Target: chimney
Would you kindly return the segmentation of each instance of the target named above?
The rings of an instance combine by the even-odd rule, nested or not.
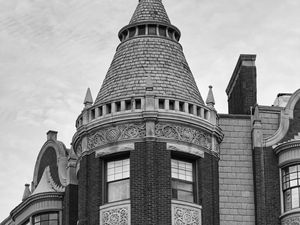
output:
[[[231,78],[226,90],[228,98],[228,108],[229,114],[250,114],[250,108],[257,104],[257,96],[256,73],[256,67],[255,65],[256,55],[246,55],[242,54],[239,58]]]
[[[58,132],[57,131],[49,130],[47,133],[47,140],[55,140],[56,142],[57,138],[57,134]]]

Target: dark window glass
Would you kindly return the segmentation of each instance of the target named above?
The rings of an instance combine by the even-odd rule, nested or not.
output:
[[[162,36],[166,37],[166,29],[168,29],[164,26],[159,26],[159,35]]]
[[[134,36],[135,36],[136,30],[136,28],[134,27],[132,28],[130,28],[129,31],[129,36],[130,38]]]
[[[99,116],[102,116],[103,114],[103,107],[101,105],[98,109],[99,113]]]
[[[168,34],[169,38],[173,39],[173,32],[175,32],[171,29],[168,29]]]
[[[144,26],[138,26],[138,35],[145,35],[146,33],[146,27]]]
[[[175,101],[173,100],[169,100],[169,109],[171,110],[175,110]]]
[[[164,109],[165,107],[165,100],[163,99],[159,99],[159,109]]]
[[[189,113],[192,114],[193,114],[193,106],[194,105],[190,104],[188,106]]]
[[[121,110],[121,102],[117,102],[115,103],[116,111],[116,112],[120,112]]]
[[[126,100],[125,103],[125,110],[131,110],[132,107],[130,106],[132,105],[131,100]]]
[[[156,35],[157,34],[156,29],[156,25],[148,25],[148,34],[151,35]]]
[[[185,112],[184,111],[184,102],[179,102],[179,111]]]
[[[135,108],[137,109],[141,109],[141,99],[136,99],[135,102]]]
[[[111,104],[106,104],[106,114],[110,114],[111,112]]]

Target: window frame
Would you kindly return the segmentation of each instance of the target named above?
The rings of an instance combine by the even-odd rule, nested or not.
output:
[[[41,222],[47,221],[49,225],[50,223],[50,221],[57,221],[57,225],[60,225],[60,212],[58,211],[44,211],[46,212],[41,212],[33,215],[32,218],[32,222],[30,224],[34,225],[39,224],[41,224]],[[41,215],[48,215],[48,220],[41,220],[41,216],[40,218]],[[56,214],[57,216],[57,218],[55,219],[50,219],[50,214]],[[36,222],[35,220],[39,215],[39,218],[40,216],[39,221]]]
[[[128,154],[120,154],[122,155],[117,154],[106,158],[104,160],[104,169],[103,176],[104,180],[103,185],[103,192],[104,196],[103,201],[104,199],[103,204],[108,204],[121,201],[129,200],[130,198],[130,177],[130,155]],[[108,181],[108,163],[110,162],[117,161],[121,161],[126,159],[128,159],[129,161],[129,176],[125,178],[117,179],[112,181]],[[129,180],[129,192],[128,194],[129,198],[112,201],[109,201],[109,184],[112,183],[121,181],[125,181],[123,180]]]
[[[197,166],[197,159],[199,158],[194,157],[184,154],[179,154],[173,155],[172,153],[171,158],[171,197],[174,201],[175,200],[192,203],[193,204],[197,204],[199,203],[198,196],[198,185]],[[176,160],[192,164],[192,181],[189,181],[177,178],[173,178],[172,173],[172,160]],[[173,181],[178,182],[180,182],[188,184],[192,184],[192,191],[193,201],[186,201],[181,199],[175,198],[173,196]]]
[[[281,186],[282,198],[283,202],[282,204],[283,208],[283,212],[287,212],[296,209],[300,209],[300,163],[298,162],[299,163],[288,164],[281,168]],[[298,206],[294,207],[293,206],[293,201],[295,200],[293,197],[293,190],[297,190],[298,188],[298,203],[297,201]],[[290,194],[290,198],[289,207],[287,206],[286,193],[289,192]],[[290,172],[290,168],[293,168],[291,167],[296,167],[296,169],[294,172]],[[291,179],[291,175],[295,174],[297,176],[293,179]],[[291,185],[291,181],[292,183],[293,181],[297,181],[295,185]],[[288,169],[288,172],[285,171]]]

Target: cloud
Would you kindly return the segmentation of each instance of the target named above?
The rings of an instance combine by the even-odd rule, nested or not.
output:
[[[92,0],[81,1],[71,0],[0,0],[0,140],[3,149],[0,153],[1,159],[5,159],[0,168],[1,188],[0,218],[5,218],[11,209],[19,203],[22,196],[24,183],[32,179],[33,168],[38,152],[46,138],[45,132],[49,129],[59,130],[59,138],[68,146],[75,131],[74,124],[83,107],[82,103],[87,87],[91,87],[94,99],[107,71],[119,41],[116,33],[128,23],[137,4],[137,0],[126,1],[126,6],[123,0],[106,1]],[[173,24],[182,31],[181,43],[188,62],[194,75],[203,98],[205,99],[210,84],[214,86],[214,91],[218,112],[227,112],[227,102],[225,90],[240,53],[258,53],[257,62],[259,103],[271,105],[278,92],[292,92],[299,88],[300,31],[298,11],[300,4],[298,0],[275,1],[225,0],[164,0],[165,7]]]

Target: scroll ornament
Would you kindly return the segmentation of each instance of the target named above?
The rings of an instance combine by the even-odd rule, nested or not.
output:
[[[144,123],[140,123],[142,124],[128,124],[120,125],[115,127],[111,127],[106,129],[100,130],[93,134],[88,137],[88,149],[91,149],[105,144],[112,143],[118,141],[130,139],[142,138],[145,137],[146,131],[146,127]]]
[[[129,225],[129,212],[128,207],[123,207],[119,208],[115,208],[102,212],[101,215],[102,225]]]
[[[174,223],[176,225],[200,225],[200,213],[198,210],[194,210],[189,208],[180,207],[176,206],[174,209],[174,219],[173,217]]]
[[[170,139],[174,139],[180,141],[186,142],[198,145],[200,146],[211,150],[211,137],[206,133],[202,131],[198,130],[188,127],[171,124],[167,124],[157,123],[155,127],[155,136]]]

